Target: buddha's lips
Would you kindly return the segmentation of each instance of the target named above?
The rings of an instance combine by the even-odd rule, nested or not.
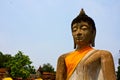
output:
[[[83,37],[77,37],[74,39],[79,40],[83,40]]]

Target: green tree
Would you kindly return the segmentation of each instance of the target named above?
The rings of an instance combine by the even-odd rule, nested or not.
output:
[[[29,57],[26,55],[22,55],[24,54],[20,51],[18,51],[18,52],[15,56],[10,59],[12,60],[10,60],[6,63],[6,67],[10,69],[10,73],[11,77],[15,78],[20,77],[24,78],[22,79],[28,78],[31,73],[35,73],[35,71],[34,66],[29,65],[33,62],[31,62]]]
[[[118,61],[119,64],[117,74],[117,80],[120,80],[120,57],[119,59],[119,63]]]
[[[0,52],[0,68],[4,67],[3,66],[3,54],[4,53]]]
[[[0,68],[6,68],[5,63],[9,61],[12,57],[10,54],[3,54],[1,51],[0,54]]]
[[[53,66],[49,63],[45,64],[44,63],[42,68],[41,66],[41,71],[46,72],[54,72],[54,70]]]

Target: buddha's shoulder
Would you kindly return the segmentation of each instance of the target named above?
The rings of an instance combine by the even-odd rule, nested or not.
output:
[[[58,59],[65,59],[66,57],[67,56],[72,53],[72,51],[70,52],[65,53],[61,55],[60,55]]]
[[[106,50],[97,50],[95,53],[107,55],[112,55],[112,53],[110,51]]]

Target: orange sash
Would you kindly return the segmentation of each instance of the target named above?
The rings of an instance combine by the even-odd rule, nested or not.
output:
[[[87,53],[93,49],[92,47],[88,46],[83,49],[81,50],[75,50],[75,51],[70,53],[65,59],[66,64],[67,68],[67,80],[69,80],[70,77],[78,64],[81,60]]]

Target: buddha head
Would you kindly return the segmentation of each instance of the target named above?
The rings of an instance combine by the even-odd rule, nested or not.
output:
[[[89,45],[93,47],[95,46],[95,41],[96,29],[95,24],[93,19],[87,15],[85,13],[83,9],[81,9],[80,14],[75,18],[73,20],[71,24],[72,36],[73,36],[74,44],[74,48],[75,50],[76,46],[79,46],[77,45],[81,46],[85,44],[85,45]]]

